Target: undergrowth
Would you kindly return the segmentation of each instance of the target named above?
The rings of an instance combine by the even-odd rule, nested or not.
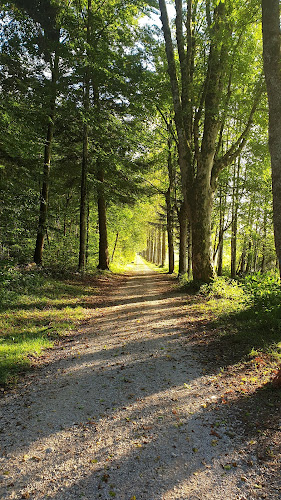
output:
[[[24,268],[15,267],[7,263],[2,263],[0,271],[0,385],[13,384],[17,379],[19,374],[30,367],[32,357],[37,356],[46,348],[52,347],[55,339],[67,333],[89,314],[86,308],[86,298],[94,293],[95,289],[89,280],[83,280],[79,275],[71,274],[59,275],[38,269],[32,266]]]
[[[221,277],[215,278],[211,283],[202,285],[193,297],[190,305],[191,309],[200,309],[202,314],[209,318],[215,327],[219,327],[220,335],[230,341],[231,345],[235,345],[236,353],[243,353],[250,358],[262,353],[269,355],[277,361],[281,363],[281,289],[278,275],[273,273],[262,274],[256,273],[236,281]],[[191,291],[195,285],[191,282],[184,285],[185,289]]]

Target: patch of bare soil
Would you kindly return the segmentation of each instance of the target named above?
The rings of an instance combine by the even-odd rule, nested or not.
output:
[[[258,406],[260,399],[258,387],[248,396],[236,390],[231,381],[238,380],[238,373],[231,372],[231,363],[223,372],[220,360],[213,364],[207,359],[208,343],[199,337],[208,325],[202,325],[199,314],[196,318],[187,315],[186,297],[175,289],[174,278],[153,273],[139,260],[135,272],[123,279],[119,286],[105,289],[104,296],[89,298],[90,319],[76,334],[47,353],[41,367],[28,375],[15,389],[5,394],[1,402],[0,497],[9,500],[25,498],[65,500],[69,499],[108,500],[112,498],[123,500],[162,500],[249,499],[260,498],[277,499],[281,497],[280,475],[277,468],[281,459],[268,451],[267,441],[269,428],[258,434],[259,429],[247,424],[256,421],[258,412],[252,415],[247,405],[251,401]],[[278,435],[276,416],[276,405],[271,407],[273,427]]]

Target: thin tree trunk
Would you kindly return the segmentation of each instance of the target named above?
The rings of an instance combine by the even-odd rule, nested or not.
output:
[[[153,256],[153,240],[152,231],[150,228],[149,237],[149,243],[148,260],[150,262],[152,262]]]
[[[156,261],[157,259],[157,265],[159,266],[161,265],[162,247],[161,229],[161,228],[160,224],[157,229],[157,256]]]
[[[166,203],[167,221],[168,252],[169,274],[172,274],[174,271],[174,224],[173,209],[172,198],[171,194],[173,191],[175,183],[171,149],[172,145],[171,136],[171,128],[172,124],[171,121],[168,127],[167,125],[168,141],[168,157],[167,161],[169,180],[169,186],[167,191],[165,194]]]
[[[218,276],[222,276],[223,268],[223,255],[224,239],[224,235],[225,213],[225,196],[222,191],[222,186],[220,186],[219,199],[220,200],[219,205],[219,211],[220,215],[219,228],[218,242],[217,251],[217,272]]]
[[[97,176],[97,180],[99,181],[98,190],[98,209],[99,231],[99,258],[98,269],[105,270],[109,269],[109,254],[108,249],[107,230],[106,207],[105,199],[104,194],[104,173],[102,167],[98,165]]]
[[[164,224],[162,227],[162,245],[161,262],[161,267],[163,267],[165,266],[166,256],[166,232]]]
[[[90,211],[89,200],[87,196],[87,219],[86,236],[86,267],[87,267],[89,255],[89,234],[90,216]]]
[[[265,208],[264,212],[263,227],[263,239],[262,252],[261,271],[263,273],[265,272],[266,264],[266,249],[267,231],[267,212]]]
[[[152,263],[154,264],[156,263],[156,259],[157,243],[156,233],[155,229],[153,229],[152,236],[152,240],[153,244],[152,249]]]
[[[40,204],[39,213],[39,219],[36,242],[34,254],[34,262],[38,265],[42,264],[43,255],[44,239],[46,234],[49,196],[49,184],[51,160],[51,151],[54,129],[54,124],[56,105],[57,83],[59,75],[59,62],[58,47],[55,51],[52,72],[51,92],[50,101],[50,109],[48,117],[48,125],[46,139],[44,149],[44,158],[43,175]],[[57,32],[57,41],[56,39],[57,47],[59,44],[59,32]]]
[[[183,201],[180,209],[178,213],[179,226],[180,230],[179,237],[179,275],[184,275],[187,271],[187,233],[188,229],[187,210],[185,205]]]
[[[187,247],[188,245],[187,254],[188,258],[187,259],[187,275],[189,280],[193,279],[192,278],[192,230],[190,222],[188,225],[188,236]]]
[[[236,270],[237,248],[237,239],[238,219],[238,215],[239,193],[239,187],[240,165],[240,157],[238,158],[237,171],[236,169],[236,165],[234,165],[233,182],[233,188],[232,211],[232,215],[231,238],[231,278],[235,279],[236,275]]]
[[[174,239],[173,218],[171,200],[171,192],[170,187],[166,193],[167,218],[167,225],[168,247],[168,252],[169,270],[169,274],[172,274],[174,271]]]
[[[116,235],[114,246],[111,258],[111,262],[113,262],[113,260],[117,244],[119,235],[119,232],[117,232]]]
[[[79,251],[79,262],[78,267],[79,271],[84,272],[86,264],[87,234],[87,216],[88,210],[87,203],[88,199],[87,194],[88,161],[89,124],[88,126],[90,103],[90,73],[88,64],[86,62],[84,78],[84,113],[83,136],[83,145],[82,162],[81,177],[80,200],[80,228]],[[91,0],[88,0],[87,21],[87,45],[90,41],[90,20]]]

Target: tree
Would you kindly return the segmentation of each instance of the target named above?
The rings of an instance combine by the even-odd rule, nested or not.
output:
[[[241,25],[239,25],[239,14],[234,15],[237,5],[230,1],[227,5],[222,1],[217,1],[211,13],[210,2],[205,2],[205,15],[202,11],[202,4],[188,0],[186,9],[184,13],[182,0],[176,0],[176,42],[180,77],[178,74],[175,53],[165,0],[159,0],[161,16],[173,101],[177,134],[179,162],[181,173],[184,209],[188,215],[192,228],[192,255],[194,279],[208,281],[213,275],[213,269],[211,253],[211,217],[214,194],[219,173],[239,155],[245,143],[261,93],[260,88],[255,89],[255,95],[242,133],[233,137],[233,144],[226,150],[222,151],[221,147],[231,92],[233,65],[229,62],[237,60],[237,49],[241,41]],[[194,23],[200,18],[200,27]],[[202,36],[202,25],[206,30]],[[249,85],[254,86],[252,80]],[[202,64],[202,60],[207,62]]]
[[[263,48],[264,70],[267,88],[269,111],[269,146],[271,158],[272,180],[273,204],[273,213],[275,245],[279,266],[279,271],[281,274],[281,131],[281,72],[280,49],[280,5],[279,0],[262,0],[262,16],[263,38]]]
[[[281,132],[281,72],[280,49],[280,5],[279,0],[262,0],[263,49],[264,69],[267,89],[269,109],[269,146],[271,158],[272,180],[273,204],[273,213],[275,245],[279,266],[279,272],[281,277]],[[275,385],[281,386],[281,367],[274,380]]]

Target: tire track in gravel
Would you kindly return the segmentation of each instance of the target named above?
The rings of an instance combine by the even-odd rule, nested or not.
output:
[[[92,311],[92,319],[75,335],[75,341],[66,345],[60,355],[55,352],[52,361],[34,374],[30,374],[16,389],[5,395],[1,403],[0,498],[12,500],[23,498],[65,500],[69,499],[108,500],[112,498],[123,500],[251,499],[260,497],[245,480],[248,456],[242,440],[233,429],[234,422],[219,422],[219,414],[212,404],[219,399],[218,390],[194,358],[187,334],[193,327],[191,318],[186,318],[185,297],[173,288],[173,278],[152,272],[139,258],[135,270],[124,283]]]

